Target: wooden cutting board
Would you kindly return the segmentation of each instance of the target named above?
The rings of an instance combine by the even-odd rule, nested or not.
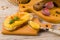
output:
[[[60,40],[60,36],[54,34],[49,32],[43,32],[41,33],[37,36],[27,36],[15,35],[4,35],[0,33],[0,39],[1,40]],[[16,11],[17,13],[18,7],[11,4],[6,0],[0,0],[0,31],[1,33],[2,25],[3,21],[4,22],[6,16],[8,16],[12,14],[13,12],[13,15]],[[5,7],[6,9],[2,9],[1,7]],[[60,26],[60,24],[57,25]],[[6,7],[7,7],[8,8],[6,8]]]

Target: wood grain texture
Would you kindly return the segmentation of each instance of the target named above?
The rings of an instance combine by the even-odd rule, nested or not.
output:
[[[0,40],[60,40],[60,36],[58,36],[52,33],[48,32],[43,32],[41,33],[37,36],[27,36],[15,35],[6,35],[0,34]],[[0,31],[1,33],[2,25],[2,24],[5,19],[5,17],[11,15],[13,12],[13,15],[16,11],[17,13],[18,7],[11,4],[6,0],[0,0],[0,7],[3,6],[8,6],[8,9],[2,10],[0,8]],[[60,25],[59,24],[59,26],[60,26]]]

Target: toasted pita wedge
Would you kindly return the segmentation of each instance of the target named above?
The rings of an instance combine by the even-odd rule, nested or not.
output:
[[[25,12],[21,13],[23,12],[19,12],[15,14],[7,17],[4,22],[4,28],[7,30],[11,31],[17,29],[19,27],[21,27],[21,25],[25,24],[27,21],[32,20],[33,16],[28,13]]]

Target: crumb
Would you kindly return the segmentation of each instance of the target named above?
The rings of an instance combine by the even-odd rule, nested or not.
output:
[[[2,11],[3,10],[8,9],[8,7],[6,6],[1,6]]]
[[[7,6],[6,9],[8,8]]]
[[[1,8],[4,8],[4,6],[1,6]]]
[[[2,10],[5,10],[4,6],[1,6]]]

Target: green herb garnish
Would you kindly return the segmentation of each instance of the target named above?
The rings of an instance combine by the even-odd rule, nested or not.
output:
[[[15,16],[12,20],[10,20],[9,24],[11,24],[18,20],[19,18]]]
[[[16,22],[19,18],[15,16],[14,19]]]
[[[9,24],[15,23],[14,22],[14,20],[10,20]]]

